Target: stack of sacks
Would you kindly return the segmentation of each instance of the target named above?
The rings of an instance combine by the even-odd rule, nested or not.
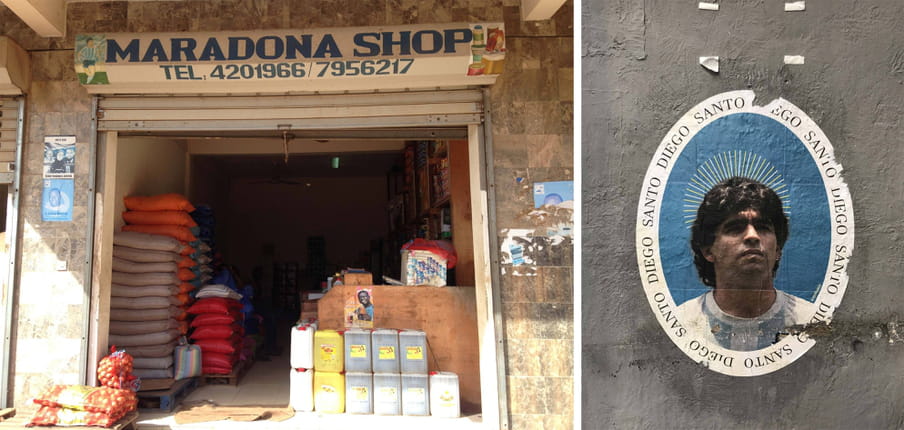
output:
[[[254,297],[254,289],[252,284],[248,284],[243,287],[241,291],[242,298],[240,301],[242,305],[243,325],[246,335],[246,343],[250,343],[251,351],[251,355],[257,349],[257,345],[263,345],[264,341],[262,323],[263,318],[255,312],[253,303]]]
[[[214,234],[215,228],[215,221],[213,209],[207,205],[197,205],[195,210],[191,214],[192,218],[197,224],[198,233],[196,235],[200,242],[199,249],[203,254],[206,262],[204,264],[211,268],[206,273],[211,273],[218,272],[223,265],[222,258],[216,249]],[[214,280],[210,283],[217,283]]]
[[[241,296],[233,290],[221,284],[211,284],[201,288],[197,294],[197,301],[188,309],[188,313],[195,315],[191,323],[192,331],[190,337],[195,345],[201,346],[202,372],[206,374],[230,374],[239,360],[243,339],[243,329],[241,323]]]
[[[206,244],[212,249],[216,249],[214,236],[215,226],[215,219],[213,209],[207,205],[197,205],[195,210],[190,214],[198,226],[198,232],[196,235],[200,240]]]
[[[173,353],[178,337],[188,331],[185,309],[190,299],[178,276],[178,262],[184,258],[180,253],[187,247],[177,240],[166,236],[132,232],[119,232],[114,234],[112,283],[111,289],[109,343],[126,347],[135,358],[135,374],[142,378],[173,378]]]
[[[123,227],[122,231],[164,235],[180,241],[185,245],[191,248],[183,259],[178,262],[179,269],[177,274],[180,280],[197,288],[204,284],[209,277],[211,271],[207,265],[210,261],[207,254],[211,249],[194,235],[201,230],[190,214],[195,208],[184,196],[177,194],[163,194],[152,196],[131,196],[123,198],[127,209],[122,215],[127,225]],[[188,285],[182,288],[187,289]]]
[[[111,354],[100,361],[98,368],[98,380],[103,386],[93,387],[77,385],[55,385],[43,391],[34,401],[41,406],[35,413],[27,426],[91,426],[110,427],[129,412],[136,409],[138,401],[136,393],[138,382],[132,373],[133,358],[123,351],[118,351],[112,346]]]

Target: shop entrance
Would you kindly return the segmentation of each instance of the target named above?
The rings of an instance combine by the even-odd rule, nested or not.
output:
[[[452,219],[485,211],[485,204],[474,208],[472,191],[480,189],[479,151],[481,104],[467,101],[448,105],[470,105],[470,113],[448,111],[441,115],[423,113],[420,107],[319,106],[319,115],[328,109],[349,113],[349,109],[372,113],[340,122],[335,118],[308,119],[317,123],[334,123],[328,128],[297,127],[295,118],[236,120],[246,128],[230,130],[229,121],[206,112],[188,113],[189,121],[164,110],[144,109],[134,112],[136,119],[120,119],[116,116],[127,109],[109,108],[122,100],[112,98],[107,110],[99,109],[98,170],[101,218],[94,222],[101,230],[96,270],[104,274],[105,239],[122,226],[123,196],[181,192],[194,202],[212,208],[216,218],[215,239],[223,261],[244,284],[258,283],[262,301],[271,304],[270,317],[276,327],[273,348],[255,366],[278,369],[289,348],[289,327],[300,318],[305,294],[318,291],[329,276],[345,268],[363,268],[374,275],[374,285],[401,278],[400,245],[412,238],[447,239],[467,238],[471,249],[462,249],[465,257],[449,277],[451,285],[476,286],[478,298],[486,293],[488,274],[485,216],[476,227]],[[466,156],[459,166],[467,195],[457,203],[441,191],[442,174],[432,168],[449,167],[452,152]],[[497,406],[495,396],[487,398],[487,380],[493,381],[490,393],[496,393],[496,375],[480,375],[477,389],[484,399],[477,404],[464,406],[466,413]],[[284,366],[286,377],[274,375],[268,395],[288,401],[288,366]],[[494,322],[486,303],[475,303],[475,334]],[[103,317],[92,331],[92,351],[102,351],[106,344]],[[402,127],[377,127],[373,112],[381,112]],[[475,371],[479,376],[486,353],[480,345],[485,339],[475,339],[474,356],[479,348],[481,363]],[[422,107],[433,95],[416,94]],[[253,367],[247,377],[270,378],[256,373]],[[141,102],[159,103],[159,97]],[[261,100],[245,99],[253,106]],[[103,280],[94,288],[102,290]]]
[[[20,175],[17,165],[21,164],[21,156],[22,128],[25,105],[24,99],[20,97],[0,97],[0,283],[2,287],[2,306],[0,306],[0,325],[3,336],[2,362],[0,360],[0,406],[6,407],[9,389],[10,349],[11,330],[15,287],[14,281],[15,277],[14,271],[16,256],[16,240],[18,212],[18,194]]]

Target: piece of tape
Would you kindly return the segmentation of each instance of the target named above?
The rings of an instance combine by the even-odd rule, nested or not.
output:
[[[719,10],[719,4],[717,3],[705,2],[699,2],[698,4],[698,8],[702,10],[710,10],[715,11]]]
[[[784,58],[784,64],[791,65],[801,65],[805,64],[805,58],[804,56],[796,55],[785,55]]]
[[[784,6],[784,11],[788,12],[797,11],[804,11],[805,9],[805,1],[795,1],[793,2],[786,2]]]
[[[719,72],[719,56],[700,56],[699,59],[699,64],[705,68],[715,73]]]

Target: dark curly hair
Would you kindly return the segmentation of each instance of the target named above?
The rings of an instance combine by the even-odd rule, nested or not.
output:
[[[749,209],[756,210],[760,215],[771,223],[774,229],[779,251],[783,248],[789,234],[788,220],[783,211],[781,199],[771,188],[753,179],[735,176],[722,181],[707,192],[699,208],[691,230],[691,245],[694,255],[694,261],[700,278],[705,285],[715,287],[716,283],[714,265],[705,258],[702,251],[714,243],[717,229],[728,217]],[[773,274],[777,271],[779,263],[777,259],[773,268]]]

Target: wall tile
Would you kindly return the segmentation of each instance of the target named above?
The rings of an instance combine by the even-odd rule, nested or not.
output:
[[[538,276],[515,276],[510,269],[502,276],[501,298],[503,303],[534,303],[540,301],[544,294],[543,285],[539,283],[540,279]]]
[[[506,340],[507,366],[507,375],[512,376],[542,376],[567,378],[573,375],[573,340],[569,339],[513,339]]]
[[[524,140],[528,162],[530,167],[565,167],[570,168],[573,164],[573,155],[572,144],[570,140],[566,143],[561,135],[529,135]]]
[[[538,290],[542,292],[539,302],[548,303],[564,303],[568,304],[573,303],[573,267],[568,263],[565,267],[538,267],[537,271],[540,284]]]
[[[523,338],[564,339],[573,338],[573,305],[568,304],[542,303],[503,303],[503,318],[505,326],[505,337],[510,338]]]
[[[544,378],[540,377],[521,377],[513,376],[507,378],[509,406],[509,412],[514,415],[517,414],[545,414],[548,409],[546,404],[547,396],[543,395],[545,387]]]
[[[518,168],[528,167],[530,143],[534,136],[520,135],[514,135],[502,134],[493,137],[493,163],[495,167]]]

